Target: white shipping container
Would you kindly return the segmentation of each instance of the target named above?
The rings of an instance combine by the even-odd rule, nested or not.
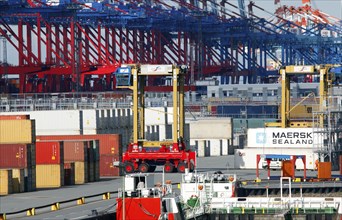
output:
[[[92,109],[93,110],[82,110],[83,120],[81,123],[82,123],[83,127],[83,134],[96,134],[96,110]]]
[[[234,160],[235,168],[240,169],[255,169],[256,167],[256,155],[259,154],[267,154],[288,155],[306,155],[306,165],[307,169],[315,169],[315,161],[318,157],[317,153],[313,152],[315,151],[311,149],[291,148],[292,149],[286,148],[246,148],[242,149],[239,149],[235,150],[234,156]],[[297,159],[296,162],[296,169],[304,169],[304,167],[303,163],[301,159]],[[258,166],[261,170],[262,167],[262,161],[260,161],[258,165]]]
[[[80,119],[78,110],[55,110],[53,111],[37,111],[27,112],[23,114],[30,114],[30,119],[35,119],[36,123],[36,135],[67,135],[80,134]]]
[[[230,147],[229,144],[229,140],[225,139],[220,140],[222,141],[222,155],[228,155],[228,148]]]
[[[205,140],[197,140],[198,145],[197,152],[197,156],[200,157],[204,157],[205,155]]]
[[[222,146],[220,144],[220,140],[218,139],[209,139],[211,140],[207,140],[207,147],[209,144],[210,148],[210,156],[220,156],[221,154],[221,148]]]
[[[78,110],[48,110],[44,111],[40,111],[18,112],[7,112],[2,115],[30,115],[30,119],[34,119],[36,128],[36,135],[55,135],[80,134],[80,119]]]
[[[221,118],[217,119],[202,119],[194,121],[189,121],[190,127],[190,137],[196,139],[231,139],[233,135],[232,134],[232,120],[229,118]]]
[[[320,144],[316,142],[323,140],[317,137],[319,134],[313,132],[313,128],[274,128],[268,127],[270,128],[262,128],[248,129],[247,142],[247,148],[272,148],[276,147],[283,148],[313,148],[313,143],[315,140],[315,145]]]
[[[167,135],[167,126],[171,126],[170,125],[166,125],[163,124],[159,125],[159,140],[164,141],[162,140],[166,140],[168,136]]]
[[[149,108],[145,109],[145,124],[148,125],[164,125],[166,122],[166,109],[163,107],[152,107],[154,108]]]

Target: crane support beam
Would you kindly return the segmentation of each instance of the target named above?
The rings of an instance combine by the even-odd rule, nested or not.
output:
[[[264,124],[268,127],[279,127],[283,128],[292,127],[312,127],[313,123],[311,122],[295,121],[291,119],[291,112],[298,104],[291,108],[290,78],[293,76],[304,75],[317,75],[320,77],[319,98],[319,111],[324,112],[327,107],[326,105],[330,90],[332,86],[334,78],[333,73],[330,72],[330,68],[334,66],[330,65],[321,65],[319,66],[288,66],[284,67],[279,70],[279,74],[281,75],[281,95],[280,118],[280,122],[274,122]],[[324,116],[323,118],[323,114],[320,118],[319,123],[321,127],[323,126]]]

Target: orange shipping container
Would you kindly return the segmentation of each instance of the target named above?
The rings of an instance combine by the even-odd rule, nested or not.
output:
[[[21,120],[30,119],[30,115],[0,115],[0,120]]]
[[[285,160],[283,161],[282,162],[282,177],[293,177],[294,175],[294,169],[293,165],[294,166],[291,160]]]
[[[319,180],[320,178],[325,179],[331,178],[331,162],[319,162],[318,165],[318,176]]]

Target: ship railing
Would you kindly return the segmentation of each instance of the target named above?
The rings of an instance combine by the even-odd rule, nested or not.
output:
[[[336,211],[340,214],[342,214],[342,198],[338,197],[325,198],[319,197],[291,197],[293,198],[285,197],[282,198],[278,197],[274,197],[262,198],[258,197],[236,198],[223,198],[213,197],[210,205],[210,209],[214,212],[214,210],[226,210],[227,213],[238,213],[238,212],[243,214],[248,212],[264,214],[279,214],[290,211],[294,213],[302,212],[303,213],[310,213],[334,212]]]

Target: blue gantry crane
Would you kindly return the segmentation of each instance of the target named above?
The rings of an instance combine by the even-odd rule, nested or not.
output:
[[[242,76],[244,83],[262,81],[277,71],[277,65],[342,63],[341,21],[328,25],[321,22],[306,28],[295,22],[268,12],[250,0],[246,11],[244,0],[239,0],[237,6],[228,1],[180,0],[165,1],[161,0],[123,0],[117,1],[49,0],[1,1],[0,35],[5,38],[15,54],[16,62],[0,66],[0,75],[19,74],[19,92],[101,91],[115,89],[113,73],[121,63],[137,63],[184,64],[190,66],[192,75],[185,78],[188,85],[207,76],[219,75],[226,79],[225,83],[239,83]],[[257,10],[269,13],[273,20],[257,16]],[[331,31],[329,36],[321,36],[325,30]],[[149,85],[153,85],[153,77],[151,77]]]

